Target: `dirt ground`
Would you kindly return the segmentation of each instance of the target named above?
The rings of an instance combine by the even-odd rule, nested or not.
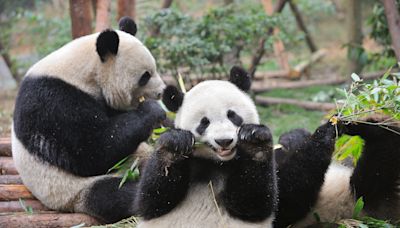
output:
[[[0,91],[0,137],[9,137],[11,133],[11,129],[12,115],[14,109],[15,99],[17,92],[17,90],[13,90],[11,91]]]

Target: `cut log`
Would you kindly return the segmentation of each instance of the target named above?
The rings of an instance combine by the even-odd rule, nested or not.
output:
[[[289,74],[289,78],[300,78],[301,75],[313,64],[317,62],[323,58],[326,54],[326,50],[322,49],[319,50],[313,53],[309,59],[299,63],[299,64],[295,66],[291,72]]]
[[[268,84],[266,85],[261,82],[255,83],[252,86],[252,91],[256,93],[259,93],[269,91],[275,89],[291,89],[302,88],[319,85],[336,85],[345,83],[349,81],[349,78],[340,78],[337,76],[329,76],[328,79],[319,79],[303,81],[285,82],[281,82],[283,81],[273,83],[269,82],[267,82]],[[379,78],[386,72],[382,71],[378,72],[366,73],[361,76],[364,80],[369,80]]]
[[[34,199],[34,197],[28,189],[23,185],[12,185],[0,184],[0,201],[11,200],[27,199]]]
[[[284,104],[288,104],[298,106],[308,110],[328,111],[332,110],[336,108],[336,105],[332,103],[313,102],[309,101],[303,101],[295,99],[279,98],[256,96],[255,99],[255,103],[259,105],[267,106],[269,105]]]
[[[12,157],[0,157],[0,174],[3,175],[17,175],[18,173],[14,164],[13,161]]]
[[[70,213],[43,213],[35,214],[20,213],[14,214],[0,216],[0,223],[2,227],[12,228],[23,227],[29,227],[33,228],[38,227],[70,227],[82,224],[86,227],[86,226],[99,225],[100,223],[95,219],[89,216],[84,214]]]
[[[0,175],[0,184],[22,184],[22,181],[19,175]]]
[[[43,205],[40,201],[36,200],[23,200],[22,203],[18,200],[19,201],[0,201],[0,213],[7,212],[23,212],[26,210],[24,209],[28,207],[32,208],[33,212],[40,211],[48,211],[49,209]],[[24,206],[25,208],[22,207]]]
[[[12,156],[11,147],[11,139],[9,138],[0,138],[0,156]]]

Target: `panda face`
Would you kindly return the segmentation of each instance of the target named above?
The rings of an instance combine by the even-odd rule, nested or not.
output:
[[[128,110],[138,107],[140,97],[154,99],[159,99],[165,86],[161,78],[156,69],[156,62],[148,49],[136,38],[130,34],[120,31],[116,31],[118,35],[119,39],[118,53],[102,62],[97,73],[103,95],[106,100],[107,104],[116,109],[121,110]]]
[[[179,128],[191,131],[194,135],[197,141],[204,144],[200,146],[194,151],[194,156],[210,158],[216,160],[226,161],[235,157],[236,153],[236,147],[238,139],[238,130],[242,124],[259,124],[259,119],[255,105],[247,95],[230,82],[224,81],[205,81],[192,88],[185,96],[183,103],[176,115],[175,126]]]

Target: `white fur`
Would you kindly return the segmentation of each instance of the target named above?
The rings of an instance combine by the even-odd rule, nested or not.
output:
[[[127,33],[116,30],[119,37],[119,46],[117,55],[115,57],[110,55],[106,62],[102,63],[96,50],[96,41],[99,33],[88,35],[74,40],[45,57],[30,68],[27,74],[30,77],[46,75],[46,76],[59,78],[96,98],[104,97],[109,105],[115,109],[126,110],[136,107],[141,96],[149,98],[157,98],[157,95],[162,92],[165,86],[156,70],[156,64],[154,58],[146,47],[135,37]],[[138,82],[140,78],[147,70],[152,76],[148,83],[143,87],[138,87]]]
[[[221,148],[216,144],[215,139],[233,139],[232,143],[228,149],[232,149],[236,144],[238,139],[237,135],[239,128],[230,121],[227,116],[227,111],[231,110],[237,113],[243,120],[243,124],[259,124],[259,117],[256,108],[253,102],[247,94],[240,90],[233,84],[227,81],[209,80],[200,83],[194,87],[186,94],[182,105],[176,114],[175,125],[178,128],[191,131],[195,136],[197,141],[210,143],[215,148]],[[193,154],[196,156],[206,157],[221,160],[230,160],[236,155],[234,154],[225,157],[221,157],[208,147],[202,147]],[[196,130],[200,122],[203,117],[207,117],[210,123],[203,135],[199,135]]]
[[[140,221],[137,228],[188,228],[186,227],[195,228],[201,228],[205,227],[216,228],[271,228],[275,216],[271,216],[264,221],[259,223],[251,223],[242,221],[231,217],[223,207],[217,206],[213,193],[211,189],[211,185],[203,184],[196,184],[198,185],[191,186],[186,199],[177,207],[167,214],[158,218],[147,221]],[[216,196],[218,193],[218,187],[214,186],[213,189]]]
[[[351,192],[350,182],[350,178],[354,169],[352,169],[336,163],[332,163],[329,167],[327,172],[325,175],[325,180],[321,190],[319,194],[317,202],[313,210],[313,212],[317,213],[323,222],[331,222],[341,220],[339,219],[351,218],[355,204],[356,199]],[[316,222],[314,217],[311,212],[306,218],[296,224],[294,227],[304,227],[312,224]]]

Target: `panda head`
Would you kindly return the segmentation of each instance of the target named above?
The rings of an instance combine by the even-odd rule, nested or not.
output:
[[[160,99],[165,86],[162,80],[156,69],[156,62],[149,50],[134,36],[136,33],[136,25],[134,21],[128,17],[125,17],[120,20],[119,25],[120,30],[115,31],[108,29],[98,34],[96,41],[96,49],[98,56],[99,64],[97,68],[96,77],[97,83],[100,87],[102,95],[105,99],[107,104],[113,108],[120,110],[126,110],[134,108],[138,106],[140,97],[155,99]]]
[[[245,93],[250,87],[250,78],[246,71],[238,67],[233,67],[230,73],[230,81],[212,80],[201,82],[184,95],[175,87],[169,86],[164,90],[163,101],[169,110],[176,111],[175,127],[178,128],[191,131],[194,135],[197,142],[203,143],[194,151],[194,156],[209,158],[220,161],[228,161],[235,157],[236,153],[236,147],[238,140],[238,131],[242,124],[259,124],[259,117],[255,105],[249,96]]]

